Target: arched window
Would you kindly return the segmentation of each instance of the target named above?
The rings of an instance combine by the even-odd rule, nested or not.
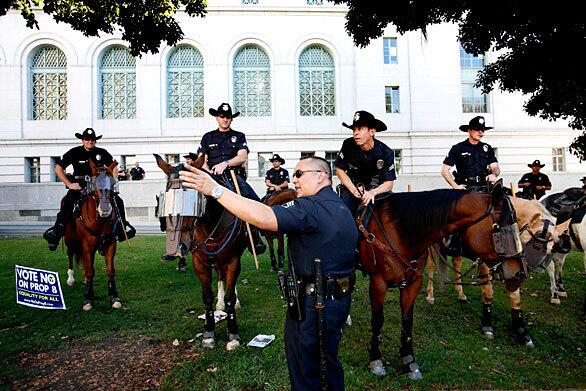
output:
[[[234,78],[234,102],[235,110],[241,112],[243,116],[271,116],[271,93],[270,62],[266,53],[259,47],[255,45],[246,45],[238,50],[235,56],[233,68]]]
[[[32,58],[30,69],[32,88],[32,120],[63,120],[67,119],[67,61],[65,55],[61,50],[54,46],[43,46],[36,49]]]
[[[136,80],[135,59],[127,48],[120,46],[113,46],[105,50],[99,62],[100,96],[100,110],[99,115],[101,119],[130,119],[136,117]]]
[[[180,46],[173,50],[169,56],[167,64],[167,100],[168,98],[167,113],[169,118],[179,118],[204,117],[204,88],[203,65],[203,58],[198,50],[190,46],[184,46]]]
[[[311,45],[304,49],[300,55],[299,62],[299,83],[300,105],[300,115],[305,116],[328,116],[335,115],[335,68],[333,60],[328,51],[323,47],[319,45]]]

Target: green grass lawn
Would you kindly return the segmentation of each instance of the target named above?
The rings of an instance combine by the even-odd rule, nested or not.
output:
[[[348,389],[469,389],[586,388],[585,325],[579,318],[586,285],[581,253],[571,253],[565,268],[565,283],[569,295],[559,307],[548,304],[550,293],[547,273],[534,273],[522,284],[524,316],[536,345],[535,349],[518,346],[508,330],[511,312],[502,283],[496,283],[493,309],[497,339],[488,341],[480,333],[481,292],[479,288],[465,288],[470,303],[459,303],[450,285],[442,292],[436,291],[436,305],[429,305],[422,294],[418,297],[415,308],[414,341],[415,355],[423,373],[423,380],[413,384],[400,373],[399,349],[400,317],[397,288],[388,293],[382,344],[382,350],[388,375],[379,379],[368,371],[368,348],[370,337],[370,312],[366,277],[359,275],[351,312],[353,324],[345,330],[340,353]],[[131,240],[132,249],[125,243],[119,244],[116,260],[117,284],[124,308],[111,311],[107,292],[104,260],[97,255],[94,310],[87,312],[80,310],[83,299],[82,269],[76,269],[77,283],[71,287],[65,284],[67,266],[66,255],[60,249],[54,253],[48,251],[42,238],[0,239],[0,378],[5,387],[8,379],[27,377],[32,375],[16,367],[19,353],[52,350],[78,340],[98,344],[111,337],[134,338],[146,335],[152,339],[171,343],[175,339],[187,342],[203,330],[203,322],[196,317],[204,311],[199,284],[190,264],[187,274],[175,272],[176,263],[162,263],[159,259],[165,248],[164,237],[139,237]],[[264,349],[241,346],[237,351],[227,352],[224,348],[227,338],[225,321],[218,324],[219,345],[214,349],[205,351],[196,361],[180,362],[164,378],[163,389],[278,389],[289,388],[283,341],[284,301],[280,299],[274,274],[269,271],[268,255],[260,256],[260,270],[255,270],[253,261],[246,251],[238,287],[242,308],[237,312],[243,345],[258,334],[276,334],[276,340]],[[47,311],[15,304],[15,264],[59,272],[67,309],[63,311]],[[192,349],[202,350],[196,339]],[[206,371],[217,366],[216,372]]]

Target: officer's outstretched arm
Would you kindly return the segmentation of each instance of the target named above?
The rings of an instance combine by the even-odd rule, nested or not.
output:
[[[273,231],[277,231],[278,227],[276,216],[271,208],[259,202],[245,198],[223,187],[222,195],[216,200],[229,211],[239,218],[264,230]],[[212,193],[212,189],[220,185],[206,173],[194,167],[185,165],[185,169],[190,171],[181,171],[180,177],[185,187],[196,189],[209,197]]]

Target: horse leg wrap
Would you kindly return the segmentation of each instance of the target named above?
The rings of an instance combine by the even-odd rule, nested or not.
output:
[[[534,345],[523,319],[521,309],[511,309],[512,323],[512,329],[515,334],[518,341],[523,344],[527,346],[533,347]]]
[[[214,312],[212,308],[207,308],[205,311],[205,317],[204,328],[205,332],[211,332],[213,333],[215,329],[215,323]]]
[[[490,339],[494,339],[494,330],[492,322],[492,313],[491,304],[483,304],[481,322],[482,328],[482,332]]]
[[[238,333],[238,327],[236,317],[236,312],[234,306],[235,302],[233,297],[229,297],[231,298],[225,300],[226,304],[227,318],[227,326],[229,334],[233,334],[237,335]]]
[[[108,292],[110,299],[112,303],[119,302],[120,302],[120,299],[119,299],[115,281],[112,281],[108,283]]]
[[[373,311],[371,317],[371,327],[372,333],[370,350],[369,348],[371,362],[380,359],[381,359],[380,345],[381,337],[381,331],[383,326],[384,318],[383,308],[382,307]]]
[[[84,293],[84,297],[85,299],[84,304],[90,303],[90,305],[93,301],[94,295],[93,286],[93,282],[86,282],[85,285]]]

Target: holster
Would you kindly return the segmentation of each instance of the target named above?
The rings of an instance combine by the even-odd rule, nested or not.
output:
[[[298,279],[290,272],[287,273],[279,272],[277,278],[284,298],[287,302],[287,313],[289,318],[294,321],[303,321],[305,318],[305,312],[304,305],[305,291],[301,289],[303,285],[302,281]]]

